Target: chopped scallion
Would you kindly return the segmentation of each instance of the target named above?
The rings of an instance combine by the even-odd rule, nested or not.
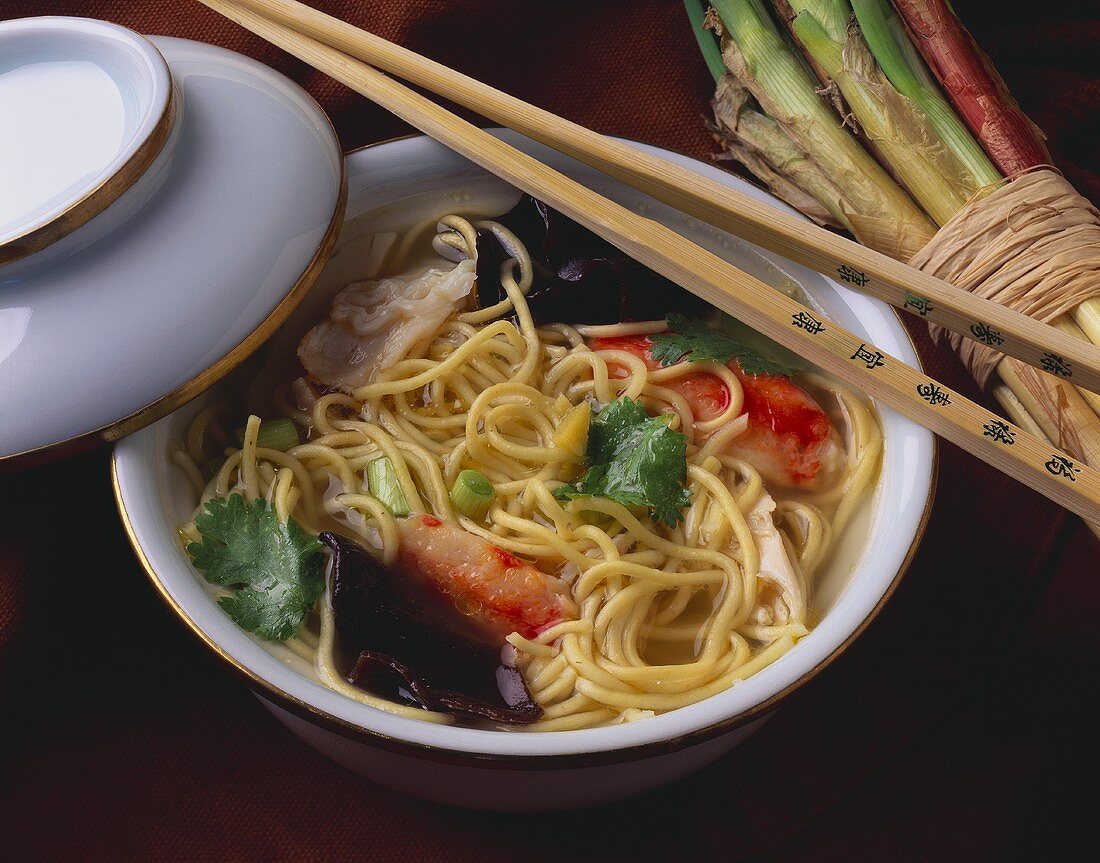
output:
[[[261,422],[257,435],[257,447],[285,452],[301,443],[297,427],[292,420],[285,418]],[[238,442],[243,446],[245,434],[245,428],[239,428],[234,432]]]
[[[406,496],[403,492],[392,461],[387,457],[381,457],[368,463],[366,471],[369,493],[382,503],[391,514],[396,517],[407,517],[410,511]]]
[[[474,520],[480,520],[484,519],[495,496],[495,491],[490,481],[482,474],[476,470],[466,469],[460,473],[450,491],[450,499],[453,505],[458,512]]]

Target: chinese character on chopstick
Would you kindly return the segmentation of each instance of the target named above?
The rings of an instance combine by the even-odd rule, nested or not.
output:
[[[1050,352],[1046,352],[1043,356],[1040,362],[1043,370],[1049,373],[1067,378],[1072,377],[1073,374],[1070,363],[1060,356]]]
[[[815,335],[825,330],[823,323],[807,312],[799,312],[791,316],[793,326],[802,328],[812,335]]]
[[[993,329],[986,324],[980,322],[969,327],[971,333],[980,341],[987,345],[999,345],[1003,344],[1004,340],[999,331]]]
[[[864,273],[853,268],[847,265],[842,265],[837,271],[841,279],[846,282],[852,284],[862,287],[868,283],[869,279]]]
[[[861,344],[854,354],[851,357],[852,360],[857,360],[865,363],[867,368],[871,370],[884,365],[884,356],[881,352],[875,351],[871,351],[865,344]]]
[[[916,392],[932,406],[951,404],[948,392],[942,389],[937,385],[933,383],[922,384],[916,386]]]
[[[990,437],[995,443],[1002,443],[1006,445],[1013,445],[1015,442],[1015,433],[1006,422],[997,419],[993,419],[983,426],[983,436]]]
[[[918,314],[923,317],[934,311],[934,307],[927,298],[917,296],[906,290],[903,308],[911,308]]]
[[[1080,468],[1076,467],[1072,461],[1063,456],[1054,454],[1044,465],[1047,470],[1053,475],[1066,478],[1072,482],[1076,482],[1076,474],[1080,473]]]

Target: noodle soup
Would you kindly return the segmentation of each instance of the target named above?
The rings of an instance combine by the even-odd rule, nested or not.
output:
[[[815,581],[853,526],[876,481],[883,442],[877,417],[865,400],[739,324],[715,312],[537,201],[463,200],[414,220],[408,203],[365,217],[373,231],[342,249],[329,271],[344,286],[335,297],[317,293],[298,314],[248,388],[248,411],[212,405],[201,411],[173,456],[195,485],[197,510],[180,532],[194,561],[234,621],[339,693],[384,710],[435,722],[549,731],[636,721],[699,701],[731,687],[792,649],[814,625]]]

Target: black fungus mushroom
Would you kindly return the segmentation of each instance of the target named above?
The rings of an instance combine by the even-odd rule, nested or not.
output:
[[[667,279],[646,268],[591,231],[525,193],[511,210],[496,219],[522,242],[531,256],[535,277],[526,297],[535,324],[559,323],[600,325],[627,321],[663,319],[670,308],[687,314],[707,312],[705,304]],[[512,256],[493,232],[482,229],[477,231],[477,307],[488,308],[507,297],[500,281],[500,266]]]
[[[348,658],[348,681],[386,699],[465,717],[512,725],[530,724],[542,717],[542,710],[532,697],[519,670],[503,661],[501,647],[478,642],[461,633],[461,620],[449,621],[436,603],[416,597],[399,577],[361,546],[327,531],[319,537],[333,552],[331,600],[339,651]]]

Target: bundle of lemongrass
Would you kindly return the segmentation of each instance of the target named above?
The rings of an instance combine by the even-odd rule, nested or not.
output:
[[[699,44],[717,85],[712,129],[728,157],[741,163],[776,194],[819,223],[850,232],[860,242],[971,291],[1009,305],[1100,345],[1100,214],[1052,168],[1042,134],[1014,102],[1002,80],[944,0],[773,0],[693,0],[684,0]],[[974,332],[988,347],[954,336],[947,339],[1016,423],[1049,439],[1094,466],[1100,466],[1100,397],[1070,385],[1073,370],[1051,353],[1046,374],[995,352],[1000,334],[987,330]]]

